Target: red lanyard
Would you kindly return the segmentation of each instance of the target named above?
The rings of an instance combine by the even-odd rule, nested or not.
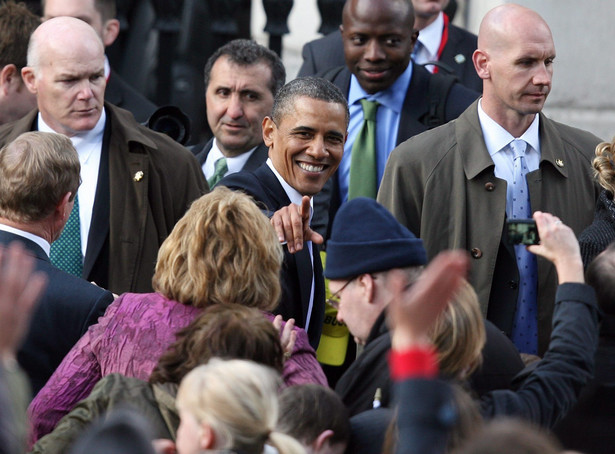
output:
[[[441,41],[437,54],[437,59],[440,60],[441,55],[446,44],[448,40],[449,19],[447,15],[443,13],[443,18],[444,24],[443,28]],[[433,74],[434,72],[434,74],[438,72],[439,68],[438,66],[434,66]]]

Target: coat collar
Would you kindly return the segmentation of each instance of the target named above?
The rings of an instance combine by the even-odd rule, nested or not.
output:
[[[456,138],[460,150],[464,150],[461,155],[467,180],[473,179],[488,168],[493,168],[494,164],[486,148],[478,116],[478,99],[455,121],[455,128]],[[568,178],[568,171],[565,164],[564,145],[554,125],[540,112],[540,126],[539,135],[541,143],[541,156],[540,160],[541,168],[546,162],[555,169],[564,177]]]
[[[138,142],[149,148],[156,149],[158,148],[157,144],[149,138],[138,128],[120,128],[113,125],[124,124],[128,124],[135,120],[130,112],[115,106],[105,101],[104,106],[107,112],[107,121],[111,123],[112,131],[116,134],[120,134],[121,130],[122,140],[128,142]],[[6,143],[10,142],[19,136],[23,132],[36,130],[36,121],[39,110],[35,108],[19,120],[11,124],[11,129],[6,138]]]

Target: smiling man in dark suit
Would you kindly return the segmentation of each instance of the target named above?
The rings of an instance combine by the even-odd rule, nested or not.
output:
[[[472,61],[472,54],[477,46],[477,36],[450,23],[449,19],[443,11],[449,0],[412,0],[415,20],[414,28],[419,31],[418,41],[426,48],[416,50],[413,54],[413,60],[420,65],[430,61],[438,61],[443,66],[439,71],[456,76],[459,82],[465,86],[475,91],[482,92],[482,82],[475,71]],[[299,76],[306,76],[313,75],[344,64],[344,53],[341,33],[338,29],[322,38],[306,43],[302,50],[303,63],[299,71]],[[429,71],[434,72],[434,67],[428,66]]]
[[[20,242],[27,252],[36,258],[36,268],[47,276],[48,283],[40,303],[34,311],[32,321],[24,342],[17,356],[18,361],[29,377],[34,395],[43,386],[66,354],[92,324],[105,312],[106,308],[113,300],[112,294],[80,278],[71,275],[53,266],[49,258],[50,245],[59,237],[69,217],[80,182],[80,165],[78,156],[69,139],[55,133],[27,132],[0,150],[0,245],[6,246],[13,242]]]
[[[284,84],[286,75],[282,61],[276,53],[250,40],[238,39],[230,42],[219,48],[207,61],[204,71],[205,76],[207,120],[214,137],[205,144],[192,147],[211,188],[224,176],[243,170],[254,170],[267,160],[268,149],[263,142],[261,124],[265,116],[270,115],[275,95]]]
[[[388,156],[395,146],[415,135],[456,118],[478,97],[478,93],[468,89],[451,78],[440,74],[431,74],[427,69],[411,62],[410,56],[417,39],[417,32],[413,31],[414,21],[414,12],[411,0],[346,0],[343,12],[342,35],[346,65],[325,72],[322,77],[333,82],[347,98],[350,111],[348,138],[344,148],[344,154],[337,173],[316,199],[316,213],[315,226],[321,234],[326,233],[335,214],[340,205],[357,196],[375,198]],[[375,129],[372,136],[371,147],[357,139],[363,137],[366,105],[375,105],[372,123]],[[370,176],[371,186],[365,179],[365,175]]]
[[[340,91],[328,81],[318,78],[300,78],[290,82],[281,89],[276,97],[271,115],[264,118],[262,128],[265,145],[269,147],[269,160],[253,172],[245,171],[230,175],[221,180],[220,184],[235,190],[241,190],[250,195],[267,210],[281,242],[285,244],[285,256],[281,279],[283,292],[281,301],[276,311],[286,318],[295,318],[297,325],[306,329],[311,345],[316,348],[320,338],[324,316],[324,281],[317,243],[322,243],[323,238],[310,229],[311,211],[311,198],[320,191],[325,183],[336,170],[342,157],[348,121],[348,112],[346,100]]]

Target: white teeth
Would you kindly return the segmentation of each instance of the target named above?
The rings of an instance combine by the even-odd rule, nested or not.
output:
[[[315,165],[303,163],[298,163],[299,167],[306,171],[313,172],[320,172],[324,169],[324,165]]]

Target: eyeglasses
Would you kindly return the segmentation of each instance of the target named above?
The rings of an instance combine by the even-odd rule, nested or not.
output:
[[[337,310],[339,310],[340,301],[340,297],[342,292],[349,284],[355,280],[358,276],[355,276],[355,277],[347,281],[338,291],[333,294],[330,298],[326,299],[326,303],[330,305],[332,307]]]

